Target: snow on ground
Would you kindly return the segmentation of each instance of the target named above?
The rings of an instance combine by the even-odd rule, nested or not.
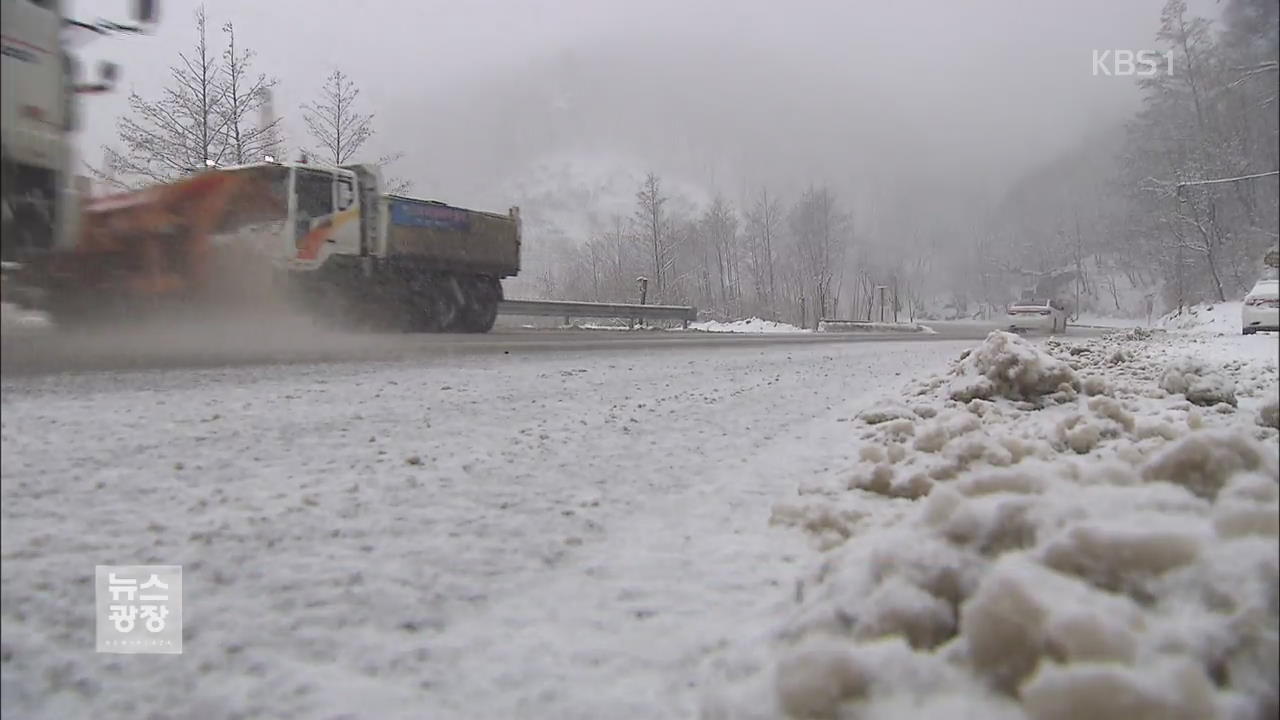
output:
[[[796,480],[855,462],[846,419],[869,393],[922,372],[937,372],[969,342],[865,343],[766,348],[441,357],[431,361],[81,374],[4,379],[0,420],[0,548],[0,701],[5,718],[669,718],[696,715],[699,663],[729,639],[778,612],[807,549],[799,534],[767,530],[770,509]],[[98,564],[175,563],[184,565],[185,640],[182,656],[95,655],[92,570]]]
[[[1240,334],[1242,323],[1241,317],[1242,305],[1239,301],[1211,304],[1204,304],[1189,306],[1181,311],[1175,310],[1160,318],[1158,323],[1159,327],[1169,330],[1209,333]]]
[[[706,332],[743,333],[810,333],[812,329],[803,329],[787,323],[765,320],[755,317],[731,322],[709,321],[690,323],[689,329]]]
[[[743,630],[737,643],[707,663],[703,718],[1006,718],[1118,720],[1130,718],[1243,719],[1277,716],[1278,479],[1277,345],[1273,338],[1200,338],[1136,330],[1081,342],[1053,339],[1039,345],[1000,331],[956,361],[950,372],[912,383],[899,397],[868,406],[857,418],[859,461],[800,484],[798,497],[775,506],[771,522],[805,533],[820,554],[796,582],[792,604],[769,621]]]

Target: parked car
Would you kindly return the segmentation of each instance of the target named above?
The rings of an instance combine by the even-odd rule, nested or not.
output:
[[[1249,335],[1259,331],[1280,331],[1280,282],[1272,273],[1271,276],[1258,281],[1246,296],[1242,306],[1242,334]]]
[[[1008,330],[1012,332],[1035,332],[1056,333],[1066,331],[1068,318],[1065,307],[1055,300],[1030,299],[1021,301],[1009,307],[1007,314]]]

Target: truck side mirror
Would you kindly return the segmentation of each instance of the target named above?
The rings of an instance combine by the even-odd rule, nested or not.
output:
[[[158,0],[135,0],[134,7],[134,18],[137,22],[147,24],[152,24],[157,21],[159,7]]]

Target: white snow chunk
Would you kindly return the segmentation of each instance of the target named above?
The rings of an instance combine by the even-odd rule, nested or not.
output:
[[[1166,392],[1183,395],[1193,404],[1206,407],[1211,407],[1220,403],[1225,403],[1234,407],[1237,403],[1235,383],[1219,371],[1191,358],[1181,358],[1167,368],[1161,382],[1161,386]]]
[[[952,399],[964,402],[977,398],[990,400],[998,397],[1013,400],[1034,400],[1059,391],[1064,387],[1079,391],[1079,382],[1075,373],[1067,363],[1049,355],[1025,339],[1007,332],[995,331],[990,334],[984,342],[964,357],[952,374],[959,376],[952,381],[949,394]]]
[[[1029,717],[1035,720],[1210,720],[1218,716],[1212,685],[1202,670],[1188,662],[1165,661],[1138,668],[1121,666],[1111,663],[1084,663],[1065,666],[1047,665],[1022,690],[1021,695]]]

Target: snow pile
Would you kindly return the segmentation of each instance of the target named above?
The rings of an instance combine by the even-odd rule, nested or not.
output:
[[[746,319],[729,322],[709,321],[690,323],[689,329],[706,332],[737,333],[807,333],[813,330],[803,329],[790,324],[753,317]]]
[[[822,560],[795,585],[794,604],[774,628],[713,659],[703,709],[705,718],[1091,718],[1274,718],[1277,709],[1280,506],[1275,354],[1218,363],[1179,336],[1136,331],[1075,344],[1052,339],[1041,347],[999,331],[955,362],[950,373],[914,383],[901,398],[860,413],[856,466],[801,484],[798,503],[776,506],[771,522],[811,533]]]
[[[1200,304],[1173,311],[1160,318],[1158,326],[1170,330],[1204,333],[1240,334],[1242,323],[1241,318],[1242,302],[1236,301],[1213,304]]]
[[[1126,329],[1134,327],[1142,327],[1150,325],[1145,317],[1132,317],[1128,315],[1113,315],[1085,312],[1078,315],[1069,323],[1073,327],[1085,327],[1119,329]]]
[[[1166,392],[1184,395],[1188,401],[1196,405],[1211,407],[1223,402],[1232,406],[1237,404],[1234,381],[1208,364],[1193,358],[1182,358],[1167,367],[1161,381],[1161,386]]]
[[[959,376],[950,383],[948,395],[952,400],[965,401],[976,399],[988,400],[998,397],[1014,400],[1034,400],[1053,393],[1072,394],[1080,389],[1075,373],[1067,363],[1052,357],[1011,333],[995,331],[975,350],[963,354],[952,374]]]
[[[927,326],[916,323],[873,322],[851,321],[828,321],[824,320],[819,323],[819,330],[823,332],[905,332],[935,334],[935,331]]]

